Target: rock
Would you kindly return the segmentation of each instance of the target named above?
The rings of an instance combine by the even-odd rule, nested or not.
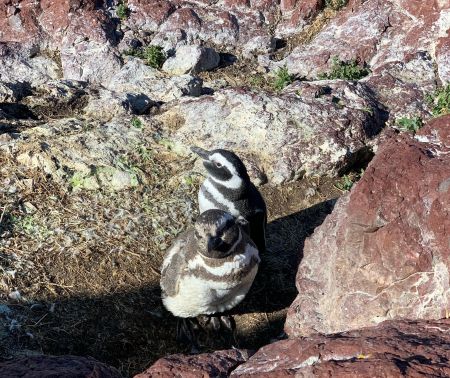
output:
[[[152,134],[144,128],[144,121],[141,129],[133,126],[130,117],[117,116],[108,122],[81,120],[70,118],[52,121],[46,124],[23,131],[20,138],[9,142],[10,148],[14,153],[18,163],[31,168],[38,169],[50,175],[59,183],[74,190],[86,189],[91,190],[96,190],[100,188],[111,191],[116,191],[134,187],[140,182],[145,182],[144,176],[135,163],[129,160],[129,155],[134,153],[139,146],[152,143]]]
[[[93,377],[100,378],[121,378],[122,376],[116,369],[100,362],[90,357],[68,356],[49,356],[40,355],[36,356],[31,356],[12,360],[4,362],[0,362],[0,376],[5,377],[47,378],[54,377],[81,378],[89,378]]]
[[[78,11],[70,18],[70,22],[61,42],[61,61],[64,77],[65,79],[79,80],[97,83],[103,83],[113,77],[121,69],[121,62],[116,50],[112,47],[116,43],[115,36],[115,27],[104,11],[99,9],[97,10],[83,9]]]
[[[149,99],[146,95],[129,93],[118,93],[100,88],[97,90],[91,92],[87,106],[83,109],[86,116],[104,121],[110,120],[119,115],[136,114],[145,114],[155,102]]]
[[[384,114],[377,106],[366,87],[362,84],[339,81],[316,83],[297,83],[285,89],[284,93],[277,95],[270,95],[264,92],[255,92],[243,89],[233,89],[219,90],[213,95],[201,97],[197,99],[186,98],[162,108],[161,114],[155,117],[165,125],[165,129],[171,131],[169,138],[173,141],[175,150],[181,153],[188,153],[190,145],[197,145],[207,148],[227,148],[235,151],[246,160],[246,164],[254,164],[267,175],[268,181],[276,184],[296,179],[305,175],[334,175],[352,165],[356,159],[364,158],[372,140],[382,127]]]
[[[200,377],[208,377],[215,378],[228,377],[230,372],[239,365],[245,362],[254,353],[247,350],[233,349],[195,355],[186,355],[178,354],[165,357],[160,359],[148,369],[144,372],[135,376],[134,378],[141,378],[178,376],[187,378]]]
[[[162,70],[173,75],[181,75],[189,73],[195,74],[203,71],[207,71],[215,68],[219,65],[220,58],[219,54],[214,49],[205,47],[195,46],[180,46],[176,51],[174,56],[167,59],[163,65]]]
[[[286,332],[293,337],[306,335],[317,332],[332,333],[376,324],[387,319],[409,318],[414,319],[439,319],[448,315],[450,307],[450,250],[448,244],[450,221],[448,205],[450,198],[449,172],[450,160],[450,114],[431,121],[414,136],[409,133],[394,135],[381,145],[362,178],[348,194],[339,199],[332,213],[305,243],[302,260],[297,275],[296,285],[299,293],[289,310],[285,326]]]
[[[26,105],[36,113],[40,113],[49,116],[71,116],[81,111],[86,106],[88,99],[87,83],[73,80],[51,80],[43,84],[37,85],[34,89],[31,95],[22,100],[22,104]]]
[[[141,59],[130,57],[126,64],[122,68],[112,79],[107,85],[107,89],[120,93],[131,93],[144,95],[154,101],[161,101],[166,102],[184,96],[199,96],[201,93],[202,83],[201,79],[188,75],[183,75],[171,78],[165,76],[159,71],[144,64]]]
[[[304,1],[290,0],[280,0],[281,20],[276,26],[275,33],[276,37],[283,38],[299,32],[323,9],[324,1],[322,0],[308,0]]]
[[[273,31],[279,27],[278,35],[286,36],[298,32],[311,21],[321,8],[323,0],[312,0],[297,2],[292,2],[288,7],[284,2],[281,6],[277,1],[260,1],[250,2],[246,0],[226,0],[219,3],[207,0],[196,2],[180,2],[174,3],[162,0],[145,1],[141,0],[131,0],[127,3],[131,13],[125,23],[132,31],[141,31],[154,34],[151,44],[163,46],[166,51],[174,50],[180,46],[205,43],[209,45],[219,47],[226,51],[231,51],[249,56],[253,54],[273,52],[274,46]]]
[[[7,85],[10,83],[1,83],[0,81],[0,103],[5,102],[14,102],[18,101],[18,97],[11,86],[12,85]]]
[[[361,329],[349,332],[327,335],[316,335],[279,341],[262,348],[246,362],[238,367],[232,372],[231,377],[307,377],[398,377],[402,376],[413,377],[444,377],[450,375],[450,367],[448,363],[450,355],[450,319],[436,321],[387,321],[375,327]]]
[[[448,58],[450,54],[450,38],[447,34],[450,24],[449,10],[447,4],[430,2],[420,7],[417,2],[411,2],[388,0],[370,0],[366,1],[356,0],[339,13],[324,29],[320,31],[310,43],[296,47],[282,62],[272,63],[271,69],[286,64],[290,73],[311,79],[317,79],[319,74],[329,71],[333,56],[343,61],[356,60],[361,64],[366,63],[373,73],[363,80],[388,110],[392,119],[404,116],[409,117],[429,117],[429,112],[424,104],[423,96],[435,89],[436,82],[449,82]]]
[[[445,34],[449,27],[448,4],[431,2],[421,6],[416,2],[411,2],[388,0],[370,0],[366,1],[356,0],[342,12],[314,38],[312,42],[295,48],[287,58],[286,63],[290,72],[311,78],[326,70],[332,56],[337,56],[342,60],[356,59],[362,62],[367,62],[373,71],[381,70],[385,64],[400,63],[407,63],[419,52],[425,52],[434,57],[433,47]],[[420,81],[420,74],[415,78]]]
[[[52,80],[58,79],[61,74],[58,64],[52,59],[46,56],[35,56],[36,52],[33,48],[28,49],[17,44],[4,44],[0,43],[0,81],[8,83],[20,83],[23,88],[38,86]]]

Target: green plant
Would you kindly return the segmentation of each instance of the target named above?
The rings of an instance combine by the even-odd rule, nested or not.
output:
[[[152,158],[152,154],[151,150],[144,145],[142,144],[140,144],[136,146],[135,150],[138,156],[143,162],[147,162],[151,160]]]
[[[432,114],[435,116],[445,115],[450,113],[450,83],[444,87],[437,88],[435,92],[426,96],[426,99],[429,105],[432,109]]]
[[[416,116],[411,118],[405,117],[400,118],[396,120],[396,124],[398,125],[401,130],[408,131],[417,132],[423,125],[422,119]]]
[[[274,88],[279,91],[281,90],[294,81],[295,76],[290,74],[286,66],[282,67],[280,67],[275,73],[276,76],[274,84]]]
[[[126,19],[128,15],[129,11],[126,1],[122,2],[120,2],[117,7],[116,12],[117,16],[122,20]]]
[[[150,45],[143,49],[143,57],[146,61],[146,64],[152,67],[157,69],[161,68],[166,59],[166,56],[164,51],[162,47],[154,45]]]
[[[131,120],[131,125],[136,128],[141,129],[143,125],[141,120],[137,117],[133,117]]]
[[[343,191],[348,191],[351,189],[355,182],[356,182],[361,178],[364,173],[364,169],[361,169],[359,173],[355,172],[353,172],[349,174],[343,175],[340,181],[335,184],[335,187]]]
[[[325,0],[325,4],[327,8],[328,7],[334,10],[339,10],[345,6],[348,2],[348,0]]]
[[[333,57],[332,60],[331,71],[326,73],[322,73],[318,75],[318,79],[339,79],[354,80],[358,80],[365,76],[369,74],[370,71],[366,68],[359,65],[356,60],[344,61],[339,60],[337,57]]]
[[[349,175],[344,175],[341,180],[341,181],[336,184],[336,187],[342,190],[346,191],[350,190],[354,183],[354,182],[351,176]]]

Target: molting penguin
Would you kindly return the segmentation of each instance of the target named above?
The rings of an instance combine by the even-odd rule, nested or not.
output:
[[[222,210],[212,209],[201,214],[196,221],[193,229],[189,229],[178,237],[167,252],[162,265],[161,274],[161,283],[163,305],[174,315],[183,319],[181,332],[192,342],[196,345],[194,333],[189,318],[195,318],[201,315],[215,315],[231,309],[243,300],[250,288],[256,275],[260,260],[257,248],[245,232],[239,220]]]
[[[261,194],[250,180],[245,166],[238,156],[232,152],[227,150],[219,149],[208,151],[198,147],[192,147],[191,150],[200,156],[205,161],[203,163],[209,174],[207,178],[203,183],[200,189],[198,197],[199,201],[200,213],[210,209],[220,209],[228,212],[236,217],[242,217],[248,221],[249,225],[249,235],[256,245],[260,253],[264,253],[266,249],[265,230],[267,223],[267,211],[265,202]]]

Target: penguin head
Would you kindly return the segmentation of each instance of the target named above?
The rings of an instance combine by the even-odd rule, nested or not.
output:
[[[241,223],[230,214],[224,211],[216,209],[211,209],[202,213],[196,220],[195,225],[194,236],[199,246],[199,253],[206,257],[219,259],[224,258],[232,254],[237,244],[242,236],[240,227]]]
[[[209,174],[214,180],[226,186],[235,188],[239,187],[242,181],[249,181],[249,177],[245,166],[239,157],[234,153],[230,151],[222,149],[217,149],[210,151],[205,150],[199,147],[191,147],[191,150],[203,159],[203,163]]]

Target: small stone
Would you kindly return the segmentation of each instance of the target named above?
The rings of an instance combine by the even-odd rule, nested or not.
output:
[[[8,294],[8,296],[10,299],[19,301],[22,298],[20,293],[17,289],[16,291],[13,291]]]
[[[34,214],[37,210],[37,208],[30,202],[25,202],[24,201],[23,206],[25,213],[30,214]]]

